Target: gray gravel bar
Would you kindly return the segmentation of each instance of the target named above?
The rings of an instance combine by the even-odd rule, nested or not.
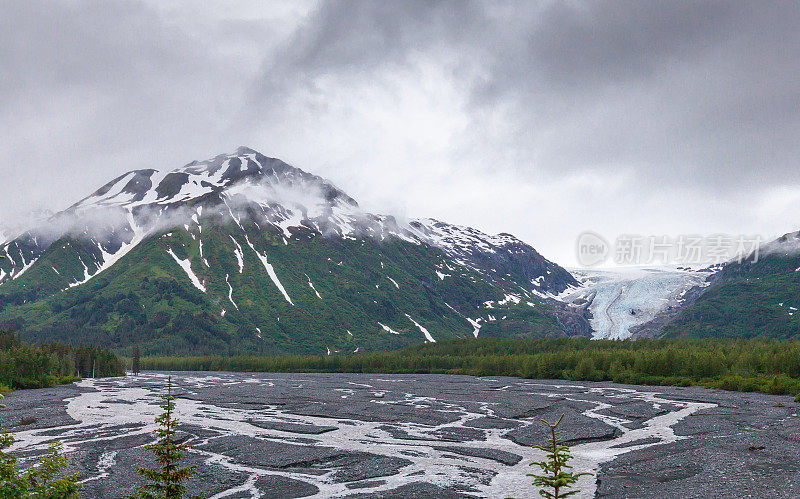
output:
[[[581,497],[800,497],[800,409],[793,398],[695,388],[630,386],[617,384],[437,375],[219,373],[177,373],[149,372],[137,376],[92,380],[55,388],[12,392],[6,399],[7,409],[0,411],[0,424],[19,438],[12,450],[25,460],[42,453],[53,439],[64,442],[71,468],[81,473],[83,497],[119,497],[142,484],[134,469],[153,464],[145,445],[154,440],[154,419],[160,411],[158,398],[171,374],[177,395],[176,410],[182,435],[193,447],[186,460],[200,468],[190,487],[216,498],[356,497],[361,498],[420,497],[540,497],[526,473],[533,471],[529,464],[543,455],[531,445],[543,443],[547,433],[539,418],[553,420],[565,413],[562,432],[573,453],[575,470],[595,473],[580,480]]]

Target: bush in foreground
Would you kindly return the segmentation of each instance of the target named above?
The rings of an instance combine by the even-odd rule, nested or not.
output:
[[[39,459],[36,464],[26,469],[21,469],[17,464],[17,457],[4,451],[11,446],[15,440],[13,435],[3,431],[0,435],[0,497],[10,499],[25,499],[29,498],[44,499],[68,499],[77,498],[80,485],[77,483],[78,473],[63,476],[63,472],[68,467],[67,458],[60,454],[64,446],[59,442],[52,443],[47,454]]]

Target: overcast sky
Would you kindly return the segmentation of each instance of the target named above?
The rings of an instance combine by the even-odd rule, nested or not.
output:
[[[621,233],[653,234],[718,233],[771,235],[800,229],[800,1],[652,2],[342,1],[70,1],[0,0],[0,225],[14,225],[38,209],[61,210],[123,172],[137,168],[169,169],[245,145],[332,180],[370,211],[412,217],[429,216],[491,232],[512,232],[558,263],[573,265],[575,237],[589,229],[612,239]]]

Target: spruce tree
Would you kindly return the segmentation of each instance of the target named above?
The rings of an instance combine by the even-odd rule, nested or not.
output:
[[[138,345],[135,348],[133,355],[132,362],[132,370],[135,375],[138,375],[140,371],[140,349]]]
[[[160,427],[155,431],[159,438],[156,443],[146,446],[154,454],[156,462],[161,468],[155,469],[140,468],[136,472],[145,477],[147,482],[137,493],[129,498],[144,499],[182,499],[187,493],[184,483],[196,473],[197,466],[179,467],[185,452],[191,446],[176,441],[176,429],[178,422],[173,415],[175,398],[172,394],[171,376],[168,381],[167,395],[160,395],[164,402],[160,406],[164,412],[155,420]],[[194,499],[204,497],[204,494],[190,496]]]
[[[534,462],[529,465],[541,467],[542,474],[527,474],[534,477],[533,484],[540,487],[539,495],[548,499],[561,499],[577,494],[579,490],[563,491],[572,487],[578,480],[579,476],[592,475],[592,473],[572,473],[572,467],[568,463],[572,458],[567,446],[562,445],[557,428],[563,419],[563,413],[556,422],[552,423],[542,420],[550,429],[550,436],[547,441],[547,446],[534,446],[546,453],[546,460],[539,462]]]

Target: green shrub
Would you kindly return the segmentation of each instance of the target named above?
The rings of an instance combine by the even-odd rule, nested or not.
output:
[[[78,473],[62,476],[68,464],[67,458],[61,455],[63,444],[57,442],[51,443],[47,454],[39,459],[37,463],[29,468],[25,469],[18,468],[16,456],[4,451],[15,442],[14,435],[1,431],[0,436],[0,497],[7,499],[68,499],[77,498],[80,485],[77,483]]]

